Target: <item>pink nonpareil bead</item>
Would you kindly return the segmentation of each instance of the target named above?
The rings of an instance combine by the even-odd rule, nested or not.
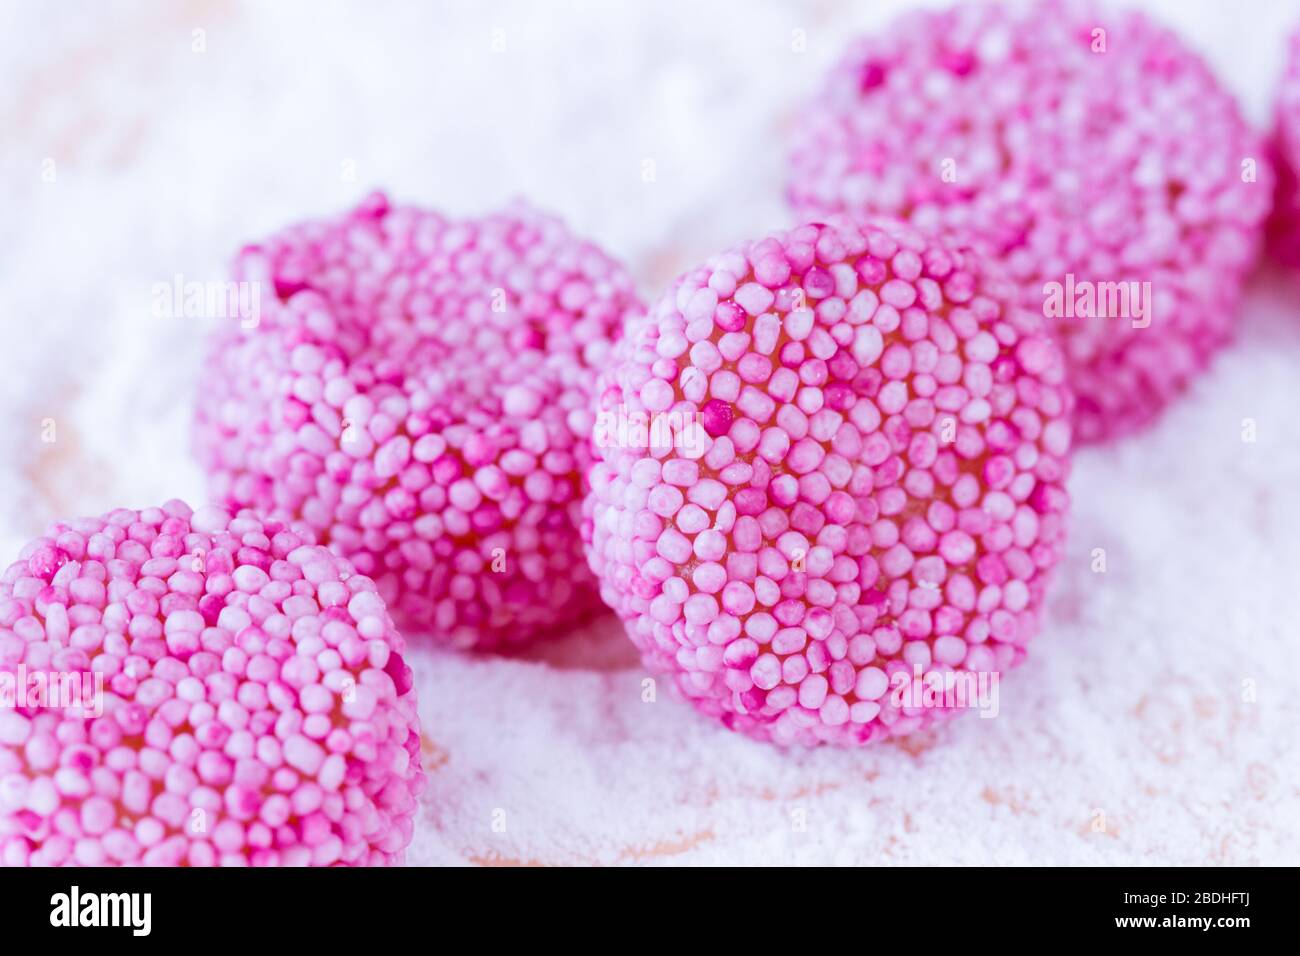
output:
[[[1171,33],[1140,15],[1085,3],[976,3],[911,14],[854,43],[798,120],[788,194],[801,219],[832,213],[903,215],[914,225],[970,246],[1015,279],[1021,304],[1046,316],[1060,339],[1076,401],[1075,437],[1090,443],[1147,425],[1203,369],[1233,331],[1243,282],[1257,260],[1275,177],[1263,144],[1203,61]],[[880,299],[905,313],[912,296],[959,295],[956,278],[936,275],[929,287],[909,268],[906,279],[881,286]],[[1300,94],[1283,94],[1292,116],[1300,118]],[[1281,120],[1294,148],[1300,122]],[[1029,368],[1043,357],[1028,351],[1017,357]]]
[[[834,217],[744,246],[684,275],[627,333],[597,389],[602,408],[644,415],[646,394],[685,425],[671,444],[605,443],[591,475],[584,530],[603,599],[620,614],[649,669],[674,676],[678,687],[700,710],[742,733],[781,743],[858,745],[927,725],[959,708],[949,699],[932,709],[896,699],[894,673],[910,678],[913,667],[974,677],[1018,663],[1037,627],[1046,582],[1063,546],[1071,405],[1063,364],[1040,315],[1017,305],[1011,282],[983,271],[977,257],[891,219],[855,224]],[[655,344],[684,335],[688,325],[697,345],[666,364]],[[686,384],[703,374],[709,387],[688,396]],[[804,384],[792,393],[784,383],[788,376]]]
[[[400,637],[371,581],[316,543],[309,528],[208,507],[195,512],[173,500],[162,507],[56,523],[0,575],[0,615],[9,607],[13,640],[0,642],[0,681],[6,696],[0,709],[0,863],[190,865],[291,863],[377,865],[401,863],[424,780],[416,703]],[[182,599],[179,610],[164,611],[178,595],[192,602],[193,579],[216,603],[210,622]],[[85,619],[70,647],[61,621],[72,615]],[[54,579],[66,595],[47,595]],[[178,565],[199,570],[162,574]],[[136,608],[134,618],[112,612]]]
[[[599,249],[569,234],[559,221],[520,205],[479,219],[459,221],[373,197],[340,219],[298,225],[243,251],[236,262],[237,279],[260,283],[260,317],[255,329],[233,324],[218,335],[197,405],[195,445],[217,501],[308,524],[328,545],[373,579],[399,625],[461,647],[492,649],[523,642],[587,616],[600,607],[595,583],[583,559],[579,529],[584,475],[592,461],[592,386],[627,313],[639,307],[628,273]],[[666,394],[654,385],[645,400],[655,406]]]

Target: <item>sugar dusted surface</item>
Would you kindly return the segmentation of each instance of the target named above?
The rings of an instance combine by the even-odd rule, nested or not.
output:
[[[41,18],[47,43],[4,48],[15,81],[0,87],[0,128],[6,133],[0,194],[15,213],[0,222],[0,321],[8,337],[0,362],[0,560],[6,561],[56,517],[203,494],[202,475],[186,456],[193,386],[210,322],[150,318],[150,286],[180,271],[197,280],[222,277],[226,257],[248,237],[356,203],[374,184],[412,201],[477,215],[522,192],[628,263],[647,296],[714,251],[783,224],[784,150],[770,148],[853,32],[877,25],[903,5],[746,3],[669,3],[610,12],[529,13],[529,4],[493,4],[432,15],[367,4],[367,24],[300,6],[173,6],[159,26],[157,8],[66,4]],[[1153,430],[1108,449],[1082,449],[1071,472],[1072,534],[1031,659],[1003,682],[999,718],[962,717],[944,727],[861,751],[782,752],[711,725],[661,686],[655,704],[641,703],[644,673],[610,617],[523,659],[472,659],[426,650],[413,653],[429,777],[407,862],[630,863],[778,862],[939,863],[1300,863],[1300,800],[1294,732],[1300,707],[1289,685],[1300,664],[1299,435],[1294,398],[1300,346],[1296,291],[1273,279],[1250,288],[1237,339]],[[1188,39],[1224,72],[1257,124],[1267,121],[1295,4],[1255,2],[1246,18],[1216,0],[1140,4],[1187,26]],[[36,8],[0,7],[5,30],[35,28]],[[484,93],[478,107],[433,97],[469,83]],[[191,60],[190,29],[208,28],[207,60]],[[57,187],[35,173],[48,155],[59,157]],[[500,25],[512,54],[491,54],[491,29]],[[794,28],[807,30],[807,53],[788,53]],[[57,420],[57,443],[39,442],[42,419]],[[1107,549],[1107,574],[1090,572],[1095,547]],[[1241,443],[1242,418],[1257,422],[1258,442]],[[228,147],[251,128],[261,132],[249,150]],[[657,159],[655,184],[641,181],[645,157]],[[346,159],[357,160],[358,182],[339,179]],[[1255,681],[1256,703],[1243,702],[1243,680]],[[505,810],[505,833],[492,831],[495,809]]]

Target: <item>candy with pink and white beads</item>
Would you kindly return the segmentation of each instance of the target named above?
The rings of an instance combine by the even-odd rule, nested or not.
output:
[[[772,236],[720,255],[682,277],[645,317],[631,325],[602,384],[585,536],[605,601],[618,611],[650,670],[669,675],[700,710],[753,737],[785,743],[856,745],[915,730],[957,710],[953,697],[927,698],[920,685],[958,675],[994,675],[1018,663],[1036,629],[1048,573],[1060,557],[1068,498],[1064,487],[1071,435],[1063,362],[1039,315],[1014,305],[1010,284],[981,271],[974,259],[898,222],[832,220]]]
[[[599,609],[596,587],[583,559],[579,531],[584,471],[589,467],[593,380],[626,316],[637,304],[630,275],[599,249],[570,235],[558,220],[520,206],[479,219],[457,220],[373,197],[341,220],[301,224],[241,253],[237,275],[263,284],[261,322],[256,329],[231,328],[220,337],[199,395],[195,446],[210,475],[216,499],[304,522],[377,584],[401,627],[435,634],[456,646],[489,649],[520,643]]]
[[[370,865],[398,863],[413,834],[413,817],[423,784],[416,703],[402,642],[372,582],[314,541],[304,528],[172,501],[160,507],[57,522],[0,575],[0,694],[8,698],[0,709],[0,865]]]
[[[797,118],[789,197],[803,219],[832,210],[891,214],[969,244],[1008,269],[1022,287],[1022,304],[1050,316],[1062,342],[1076,399],[1076,434],[1085,442],[1130,432],[1146,424],[1191,381],[1230,336],[1244,279],[1255,261],[1271,199],[1273,175],[1261,143],[1206,65],[1174,35],[1137,14],[1083,4],[962,4],[947,10],[912,13],[882,32],[858,40],[833,70],[819,96]]]
[[[1289,37],[1284,73],[1277,94],[1273,143],[1277,169],[1277,185],[1273,214],[1269,224],[1271,250],[1278,259],[1291,268],[1300,267],[1300,28]]]

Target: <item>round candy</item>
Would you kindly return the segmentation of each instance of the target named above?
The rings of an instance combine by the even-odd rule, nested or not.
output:
[[[802,219],[835,211],[894,214],[978,249],[987,260],[1004,264],[1021,288],[1022,304],[1049,316],[1062,342],[1076,403],[1076,436],[1085,442],[1130,432],[1145,424],[1204,367],[1232,330],[1243,280],[1256,259],[1274,179],[1262,145],[1204,63],[1172,34],[1135,13],[1097,13],[1071,4],[991,5],[974,3],[904,17],[883,33],[856,41],[799,121],[788,194]]]
[[[1270,225],[1270,238],[1274,255],[1290,268],[1300,267],[1300,29],[1290,36],[1284,75],[1278,92],[1274,144],[1278,173],[1274,212]]]
[[[0,865],[370,865],[400,862],[413,833],[413,816],[423,783],[416,704],[402,643],[373,584],[297,528],[174,501],[160,507],[57,522],[0,575]]]
[[[1007,303],[1007,284],[981,273],[972,259],[896,222],[839,223],[805,225],[718,256],[686,275],[628,332],[602,385],[595,437],[602,459],[591,471],[589,560],[650,670],[670,675],[700,710],[736,730],[776,742],[859,744],[918,729],[960,708],[954,697],[925,698],[924,682],[985,680],[1020,661],[1037,624],[1047,574],[1060,555],[1068,497],[1064,488],[1071,431],[1062,362],[1038,315]]]
[[[377,195],[340,221],[300,225],[242,252],[236,272],[263,289],[258,327],[231,327],[220,336],[199,396],[195,442],[218,501],[305,523],[376,583],[401,627],[432,631],[455,646],[491,649],[522,642],[599,609],[596,585],[583,560],[579,531],[584,471],[589,467],[594,373],[636,301],[630,275],[593,245],[574,238],[554,219],[520,206],[479,220],[456,221],[422,209],[394,208]]]

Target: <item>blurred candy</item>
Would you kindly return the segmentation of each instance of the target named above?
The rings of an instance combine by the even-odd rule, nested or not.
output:
[[[1300,268],[1300,28],[1289,37],[1285,70],[1277,95],[1274,146],[1278,176],[1274,212],[1269,224],[1273,255],[1290,268]]]
[[[1129,432],[1145,424],[1202,369],[1231,333],[1243,280],[1255,261],[1274,181],[1261,144],[1204,63],[1172,34],[1137,14],[1046,2],[1028,6],[971,5],[905,16],[884,32],[858,40],[832,72],[821,95],[799,116],[789,195],[802,219],[835,211],[895,214],[968,244],[1008,269],[1021,286],[1021,303],[1050,317],[1061,338],[1076,399],[1076,434],[1084,442]]]
[[[229,330],[220,337],[199,397],[196,444],[218,500],[305,522],[375,582],[402,627],[430,631],[456,646],[492,649],[525,641],[599,608],[595,584],[583,560],[579,532],[583,474],[590,463],[593,378],[625,316],[637,303],[629,274],[596,247],[572,237],[557,220],[520,206],[479,220],[453,221],[431,211],[392,207],[378,195],[341,220],[300,225],[242,253],[238,275],[267,285],[259,327]]]

